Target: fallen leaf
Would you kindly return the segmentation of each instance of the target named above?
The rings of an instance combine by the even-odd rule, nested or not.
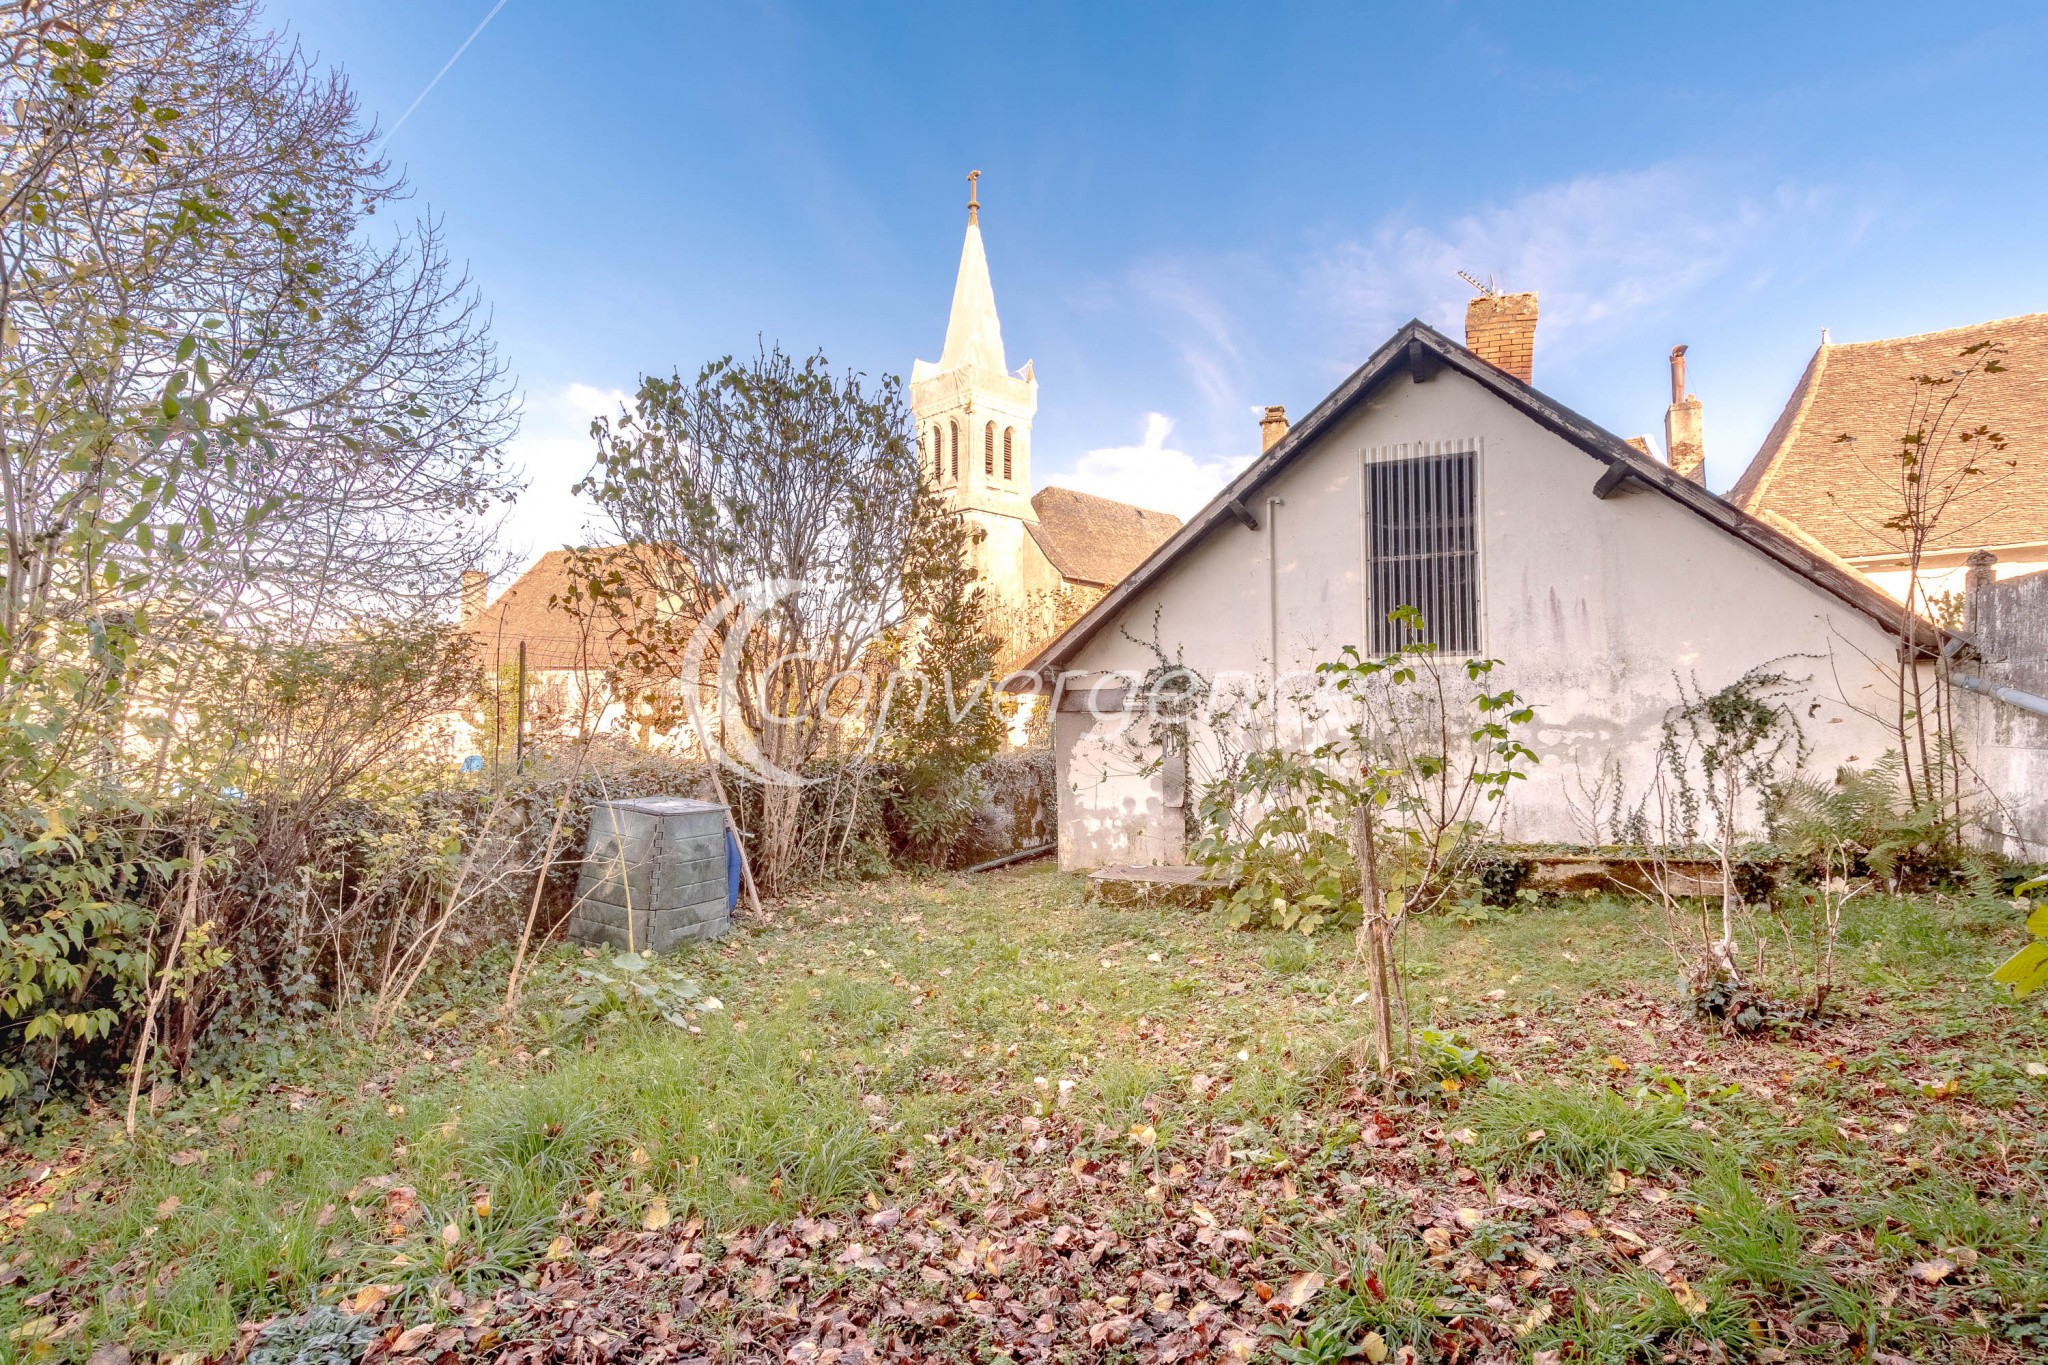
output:
[[[1554,1312],[1552,1305],[1546,1301],[1538,1304],[1524,1317],[1515,1323],[1513,1329],[1517,1338],[1525,1338],[1532,1334],[1551,1318]]]
[[[2040,1062],[2027,1062],[2024,1069],[2027,1075],[2031,1077],[2048,1077],[2048,1065]]]
[[[1478,1136],[1472,1128],[1465,1127],[1453,1130],[1446,1134],[1449,1140],[1456,1143],[1469,1146],[1477,1144]]]
[[[400,1334],[389,1346],[387,1353],[393,1356],[410,1354],[431,1336],[435,1330],[435,1324],[429,1322],[412,1327]]]
[[[194,1149],[184,1149],[171,1154],[168,1158],[169,1163],[178,1167],[186,1167],[197,1163],[203,1159],[204,1155],[202,1151]]]
[[[1133,1124],[1130,1130],[1130,1137],[1139,1147],[1149,1149],[1155,1145],[1157,1138],[1155,1129],[1149,1124]]]
[[[1324,1286],[1325,1280],[1320,1273],[1311,1271],[1299,1274],[1291,1278],[1278,1295],[1279,1300],[1291,1308],[1300,1308]]]
[[[1387,1360],[1390,1353],[1382,1335],[1376,1331],[1367,1333],[1358,1344],[1358,1353],[1362,1354],[1371,1365],[1378,1365]]]
[[[665,1196],[657,1195],[650,1202],[642,1219],[642,1227],[649,1231],[658,1231],[668,1226],[671,1221],[671,1214]]]
[[[1610,1172],[1607,1184],[1607,1190],[1612,1193],[1623,1193],[1628,1189],[1629,1179],[1627,1172],[1621,1168],[1616,1168]]]
[[[572,1239],[565,1235],[560,1235],[552,1240],[545,1253],[546,1260],[561,1261],[569,1259],[574,1255],[575,1248]]]
[[[9,1330],[8,1339],[13,1341],[40,1342],[49,1337],[59,1323],[56,1315],[43,1315],[24,1322]]]
[[[445,1245],[454,1246],[460,1242],[462,1235],[460,1227],[455,1223],[451,1221],[441,1229],[440,1238]]]
[[[170,1218],[181,1205],[181,1200],[177,1195],[172,1195],[160,1202],[155,1209],[155,1218],[160,1221]]]
[[[1938,1257],[1914,1263],[1909,1268],[1909,1273],[1929,1285],[1941,1282],[1957,1269],[1956,1263],[1944,1257]]]
[[[1530,1130],[1523,1135],[1523,1141],[1527,1144],[1532,1144],[1542,1141],[1547,1135],[1547,1131],[1540,1128]]]
[[[357,1315],[374,1314],[398,1286],[373,1284],[362,1287],[354,1294],[344,1299],[341,1306],[349,1313]]]
[[[1659,1275],[1665,1275],[1675,1268],[1676,1257],[1666,1249],[1660,1246],[1653,1246],[1641,1254],[1640,1263],[1646,1268]]]
[[[1697,1317],[1705,1313],[1710,1305],[1705,1297],[1682,1278],[1669,1280],[1669,1286],[1674,1299],[1689,1315]]]

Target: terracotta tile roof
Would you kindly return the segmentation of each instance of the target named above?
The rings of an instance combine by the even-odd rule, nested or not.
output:
[[[2008,447],[1996,460],[2012,467],[1987,470],[1956,499],[1929,548],[1940,551],[2048,543],[2048,312],[1897,339],[1823,345],[1815,354],[1757,455],[1727,496],[1742,509],[1850,560],[1899,552],[1898,535],[1882,526],[1900,510],[1895,454],[1909,418],[1917,374],[1943,376],[1971,362],[1959,356],[1965,348],[1987,340],[2000,344],[2005,373],[1973,376],[1965,393],[1967,427],[1984,424],[2007,437]]]
[[[477,643],[478,659],[487,666],[500,659],[509,664],[515,659],[520,641],[526,642],[529,669],[604,669],[616,663],[628,647],[624,630],[608,610],[589,606],[580,611],[558,603],[566,599],[578,576],[571,570],[576,555],[625,556],[629,548],[621,546],[588,551],[556,550],[547,553],[460,629]]]
[[[1046,487],[1033,496],[1032,503],[1040,521],[1027,525],[1032,537],[1060,575],[1070,582],[1106,587],[1118,583],[1183,526],[1179,517],[1061,487]]]

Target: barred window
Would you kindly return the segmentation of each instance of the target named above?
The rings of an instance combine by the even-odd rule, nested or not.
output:
[[[1470,450],[1367,462],[1367,541],[1372,649],[1386,654],[1412,643],[1428,643],[1445,654],[1466,655],[1478,652],[1480,631],[1477,589],[1476,455]],[[1386,619],[1389,613],[1402,606],[1412,607],[1422,616],[1422,630]]]
[[[1003,435],[1002,477],[1007,481],[1013,480],[1013,452],[1014,428],[1006,428]]]
[[[950,440],[950,468],[951,477],[955,479],[959,478],[959,431],[957,422],[949,421],[948,425]]]
[[[996,430],[994,423],[989,421],[985,428],[985,475],[993,476],[995,470],[995,452]]]
[[[931,430],[933,458],[932,470],[934,479],[942,479],[945,473],[943,433],[942,428],[935,424]]]

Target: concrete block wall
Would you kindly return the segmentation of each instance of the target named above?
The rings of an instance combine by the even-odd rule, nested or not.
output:
[[[2011,856],[2025,860],[2048,860],[2048,720],[2002,701],[1958,691],[1967,756],[1982,781],[1988,798],[1981,822],[1987,841]],[[1967,596],[1967,629],[1983,658],[1975,670],[1986,682],[2048,698],[2048,571],[1971,586]]]

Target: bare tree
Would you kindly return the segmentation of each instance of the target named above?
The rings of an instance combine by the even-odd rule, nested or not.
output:
[[[62,709],[93,657],[122,667],[179,621],[208,616],[238,633],[305,640],[340,623],[440,596],[475,549],[463,527],[512,488],[498,453],[515,413],[472,291],[450,265],[433,223],[373,234],[374,215],[403,201],[404,187],[379,158],[348,86],[263,27],[248,0],[151,0],[131,6],[29,0],[0,17],[0,492],[0,708]],[[24,769],[19,750],[0,756],[7,777]]]
[[[16,983],[0,1027],[0,1094],[15,1075],[7,1050],[27,1038],[105,1040],[121,1022],[121,1004],[164,989],[149,1026],[160,1052],[173,1053],[226,990],[194,989],[180,974],[213,958],[234,924],[252,926],[229,971],[254,971],[284,948],[277,867],[305,885],[313,821],[409,738],[403,727],[446,699],[466,667],[427,615],[476,552],[481,511],[515,491],[499,452],[517,416],[480,307],[431,222],[392,223],[405,195],[345,82],[268,29],[251,0],[18,0],[0,11],[0,840],[24,885],[0,945],[0,978]],[[182,895],[156,896],[165,842],[195,851]]]
[[[1932,800],[1952,813],[1961,800],[1961,769],[1953,742],[1953,713],[1944,657],[1939,650],[1922,651],[1929,638],[1927,623],[1950,621],[1952,603],[1930,592],[1925,571],[1930,553],[1971,543],[1972,532],[1996,511],[1995,486],[2015,468],[2004,436],[1982,422],[1970,425],[1968,408],[1984,377],[2004,372],[2002,344],[1987,339],[1962,349],[1949,373],[1911,375],[1907,411],[1901,427],[1883,452],[1861,460],[1862,475],[1883,488],[1890,515],[1864,526],[1895,546],[1908,571],[1897,622],[1903,646],[1895,663],[1896,702],[1890,719],[1898,739],[1909,806]],[[1858,435],[1842,432],[1834,440],[1853,448]],[[1922,667],[1923,652],[1935,657],[1933,669]]]

